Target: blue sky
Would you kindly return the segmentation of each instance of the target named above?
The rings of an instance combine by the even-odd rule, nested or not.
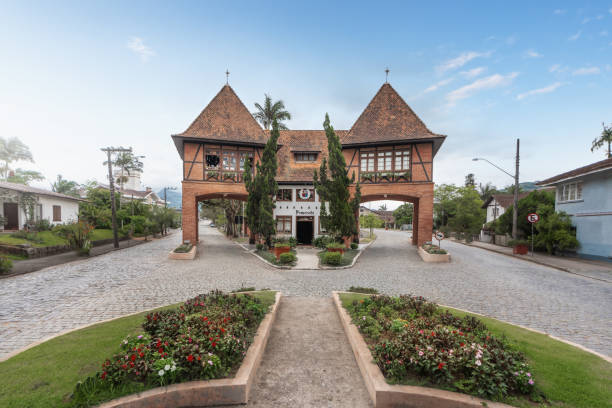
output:
[[[93,2],[1,2],[0,12],[0,137],[17,137],[29,145],[37,163],[19,165],[40,170],[51,181],[58,174],[82,182],[88,179],[104,180],[102,145],[132,146],[137,154],[146,155],[144,183],[152,186],[179,185],[181,165],[169,135],[183,131],[225,83],[225,69],[231,71],[230,83],[249,109],[267,93],[284,102],[295,118],[287,124],[293,129],[320,129],[326,111],[337,129],[348,129],[383,83],[385,66],[390,68],[389,81],[432,131],[449,135],[436,159],[434,181],[462,183],[466,173],[473,172],[480,183],[490,181],[499,187],[512,183],[511,178],[482,162],[472,162],[473,156],[484,157],[512,171],[515,139],[520,136],[522,149],[521,180],[531,182],[605,158],[603,152],[590,153],[590,142],[601,133],[601,122],[612,123],[612,0],[597,2],[418,2],[366,2],[265,2]]]

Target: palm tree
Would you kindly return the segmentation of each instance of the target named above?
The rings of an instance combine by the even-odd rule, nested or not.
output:
[[[480,197],[482,201],[486,201],[489,197],[497,192],[497,191],[496,187],[491,184],[491,182],[487,182],[484,186],[482,183],[479,183],[479,189],[478,187]]]
[[[7,180],[9,178],[9,174],[11,170],[9,166],[12,162],[19,161],[24,161],[33,162],[32,154],[27,146],[17,138],[4,139],[0,137],[0,162],[3,162],[0,166],[0,176],[3,180]]]
[[[273,103],[271,98],[269,95],[265,94],[264,106],[263,107],[258,103],[254,103],[257,111],[252,113],[253,117],[262,124],[265,129],[268,130],[275,119],[278,123],[278,129],[287,131],[288,127],[280,121],[291,119],[291,114],[285,110],[285,106],[283,101],[279,100]]]
[[[57,181],[52,183],[52,191],[59,193],[73,196],[78,197],[77,189],[78,185],[75,181],[65,180],[61,175],[57,175]]]
[[[135,156],[131,151],[119,152],[117,156],[112,162],[113,165],[120,169],[120,174],[116,181],[120,185],[120,189],[123,190],[123,186],[127,179],[126,172],[128,176],[133,172],[141,172],[143,168],[143,164],[140,160],[141,156]],[[105,160],[104,164],[107,165],[108,164]]]
[[[608,159],[612,158],[612,126],[605,127],[605,123],[602,123],[603,129],[600,137],[593,140],[591,149],[592,153],[593,151],[602,147],[607,143],[607,157]]]

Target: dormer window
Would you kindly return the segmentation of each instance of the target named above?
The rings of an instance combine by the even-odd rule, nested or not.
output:
[[[296,162],[315,162],[317,159],[317,153],[315,152],[297,152],[294,157]]]

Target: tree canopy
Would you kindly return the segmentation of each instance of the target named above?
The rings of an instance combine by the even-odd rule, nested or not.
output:
[[[79,186],[77,182],[64,179],[61,175],[57,175],[57,180],[51,184],[52,188],[52,191],[59,193],[77,197],[79,196],[78,189]]]
[[[399,226],[407,224],[412,224],[413,214],[413,203],[404,203],[397,208],[393,213],[396,225],[400,225]]]
[[[31,181],[38,180],[44,180],[44,176],[39,172],[32,170],[26,170],[19,168],[12,170],[11,165],[12,163],[20,161],[29,162],[34,162],[29,147],[22,142],[17,138],[13,138],[5,139],[0,137],[0,178],[5,181],[23,184],[27,184]]]
[[[606,154],[607,158],[612,158],[612,126],[606,126],[604,122],[602,125],[603,129],[601,135],[597,138],[593,140],[591,148],[592,153],[595,150],[605,146],[607,143],[607,150]]]
[[[282,121],[291,119],[291,115],[285,108],[284,102],[280,100],[273,102],[271,97],[266,93],[263,106],[258,103],[255,103],[256,111],[252,113],[253,117],[259,122],[261,123],[265,130],[269,130],[273,122],[277,120],[279,130],[287,130],[288,128]]]

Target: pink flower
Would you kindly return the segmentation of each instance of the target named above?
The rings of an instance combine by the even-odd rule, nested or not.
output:
[[[529,385],[533,385],[534,383],[534,382],[531,378],[528,382]]]
[[[425,354],[421,351],[420,350],[418,354],[420,355],[418,356],[422,356]]]

